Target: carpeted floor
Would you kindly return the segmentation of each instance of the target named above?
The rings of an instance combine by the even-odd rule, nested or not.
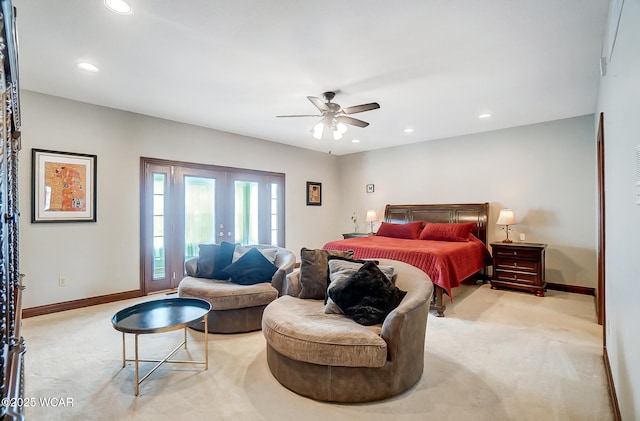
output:
[[[524,292],[491,290],[489,285],[465,285],[454,290],[454,303],[448,305],[446,318],[429,316],[425,349],[425,372],[416,386],[400,396],[376,403],[349,405],[318,402],[297,395],[284,388],[271,376],[266,363],[264,339],[261,332],[209,336],[209,371],[203,371],[203,366],[175,364],[163,366],[141,385],[140,396],[134,396],[134,369],[132,365],[122,368],[121,334],[112,328],[110,318],[120,309],[144,300],[165,298],[161,295],[24,319],[23,334],[27,343],[25,395],[35,406],[25,408],[27,420],[297,420],[412,420],[421,419],[454,420],[590,420],[605,421],[613,419],[602,358],[602,328],[595,323],[594,297],[550,290],[544,299]],[[160,334],[142,335],[140,341],[141,357],[162,357],[181,341],[182,330]],[[180,351],[179,357],[203,358],[202,333],[189,330],[189,351]],[[133,350],[133,335],[127,335],[128,350]],[[142,364],[142,374],[153,364]]]

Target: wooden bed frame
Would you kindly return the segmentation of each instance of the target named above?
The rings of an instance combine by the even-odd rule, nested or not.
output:
[[[487,226],[489,207],[489,203],[479,203],[477,204],[427,204],[405,205],[386,205],[384,217],[384,222],[397,223],[405,223],[417,221],[421,221],[435,223],[464,223],[471,222],[475,223],[475,228],[472,233],[487,246]],[[431,308],[435,310],[438,317],[443,317],[446,306],[443,300],[443,289],[436,285],[434,291],[435,291]],[[480,278],[483,282],[488,280],[487,271],[487,266],[480,271],[469,278]]]

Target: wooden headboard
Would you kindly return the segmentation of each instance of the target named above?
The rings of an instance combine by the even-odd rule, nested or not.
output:
[[[384,221],[392,223],[405,223],[417,221],[421,221],[435,223],[461,223],[472,222],[476,224],[473,234],[484,243],[487,244],[487,226],[489,207],[489,203],[481,203],[477,204],[428,204],[406,205],[386,205],[385,210]]]

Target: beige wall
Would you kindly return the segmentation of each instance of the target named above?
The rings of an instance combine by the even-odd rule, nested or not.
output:
[[[640,164],[636,150],[640,147],[640,47],[640,1],[625,1],[613,52],[605,77],[601,78],[598,111],[604,112],[605,162],[606,241],[606,345],[615,387],[623,420],[637,420],[640,413],[640,337],[639,331],[640,309],[638,302],[640,295],[640,206],[636,203],[640,198]]]
[[[286,173],[286,246],[297,253],[301,247],[318,247],[353,229],[350,217],[355,210],[360,218],[360,230],[368,229],[363,217],[368,209],[376,209],[381,216],[386,203],[430,203],[491,202],[489,240],[501,240],[505,234],[493,225],[500,207],[513,207],[518,221],[511,238],[524,231],[529,241],[548,243],[547,276],[549,282],[595,287],[595,218],[593,116],[586,116],[552,122],[338,157],[284,145],[28,92],[23,93],[23,149],[20,181],[22,186],[30,186],[30,149],[35,148],[98,154],[98,223],[30,224],[30,189],[23,189],[21,199],[21,269],[31,287],[25,298],[25,308],[135,289],[139,286],[139,157],[144,156],[281,172]],[[305,184],[307,180],[323,182],[323,207],[305,206]],[[58,276],[67,276],[68,286],[58,287]],[[364,188],[367,183],[375,184],[375,193],[367,194]]]
[[[138,289],[139,284],[139,161],[141,156],[279,172],[286,173],[286,247],[298,252],[301,247],[318,247],[335,238],[334,215],[338,213],[339,190],[337,157],[330,155],[279,144],[67,100],[26,91],[22,91],[23,140],[19,181],[21,186],[20,209],[21,213],[20,234],[21,272],[26,274],[25,283],[28,289],[24,296],[24,308]],[[30,186],[31,168],[30,155],[33,148],[94,154],[98,156],[97,223],[30,224],[31,207]],[[323,206],[306,206],[306,181],[323,182]],[[67,276],[68,286],[58,287],[58,276]]]
[[[351,229],[349,217],[355,210],[363,222],[367,209],[374,209],[383,216],[385,204],[434,203],[465,203],[490,202],[489,241],[502,240],[505,234],[495,223],[500,209],[507,206],[514,209],[517,222],[510,237],[515,240],[524,232],[527,241],[547,243],[546,260],[547,282],[596,288],[595,173],[595,152],[592,115],[574,118],[410,145],[341,157],[340,162],[343,201],[340,209],[339,222],[343,230]],[[375,192],[368,194],[365,190],[365,184],[375,184]],[[367,229],[364,222],[360,224],[361,230]]]

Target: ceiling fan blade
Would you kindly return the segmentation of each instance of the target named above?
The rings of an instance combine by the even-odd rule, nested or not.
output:
[[[337,120],[342,123],[360,127],[366,127],[370,124],[366,122],[361,120],[350,117],[344,116],[340,116],[336,118],[338,119]]]
[[[277,115],[276,117],[280,118],[287,117],[322,117],[322,115]]]
[[[320,111],[327,111],[328,109],[327,105],[319,98],[311,96],[307,96],[307,97],[311,103],[312,102]]]
[[[360,105],[343,108],[342,111],[346,114],[353,114],[376,109],[380,108],[380,104],[373,102],[375,103],[362,104]]]

